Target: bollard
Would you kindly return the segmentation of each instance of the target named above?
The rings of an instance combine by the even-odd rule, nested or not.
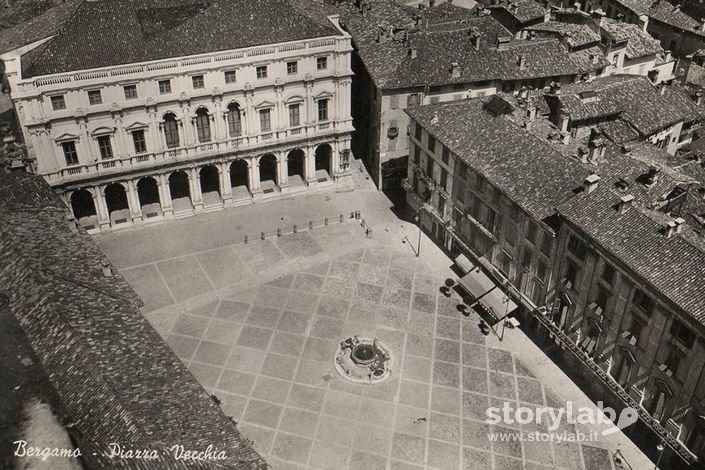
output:
[[[324,225],[327,226],[328,226],[328,218],[326,218],[328,217],[324,218]]]
[[[295,223],[293,226],[293,233],[297,233],[297,226]]]
[[[340,222],[342,223],[344,220],[344,218],[343,214],[340,214]]]
[[[361,215],[360,211],[355,211],[355,218],[359,220],[360,219]]]
[[[282,233],[281,232],[281,228],[277,228],[277,237],[281,237]]]
[[[354,211],[350,213],[350,218],[353,219],[355,218],[355,213]]]
[[[261,232],[261,240],[265,240],[265,232]]]
[[[309,221],[309,230],[313,230],[314,226],[313,221]]]
[[[244,243],[247,244],[248,242],[248,237],[246,234],[244,237]]]

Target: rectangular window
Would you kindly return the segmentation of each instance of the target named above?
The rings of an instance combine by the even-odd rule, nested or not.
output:
[[[525,246],[522,258],[522,265],[528,270],[530,269],[533,253],[531,249],[530,248]]]
[[[573,254],[580,260],[585,260],[586,255],[587,251],[587,247],[585,243],[575,236],[574,235],[570,235],[568,243],[568,250]]]
[[[415,133],[414,135],[416,140],[420,142],[422,141],[422,132],[423,128],[422,127],[419,123],[415,123]]]
[[[317,101],[318,105],[318,121],[326,121],[329,119],[328,110],[328,99],[321,99]]]
[[[615,278],[616,273],[614,267],[607,263],[604,263],[601,275],[602,279],[609,285],[613,285]]]
[[[79,163],[76,149],[75,142],[71,141],[72,142],[65,142],[61,143],[67,166],[68,165],[75,165]]]
[[[429,178],[433,178],[434,164],[433,160],[430,156],[426,156],[426,174]]]
[[[486,186],[486,182],[485,178],[481,175],[480,174],[476,174],[475,185],[477,192],[481,194],[485,192]]]
[[[67,109],[66,108],[65,98],[64,95],[55,95],[57,96],[52,96],[51,99],[52,109],[55,111]]]
[[[441,167],[440,184],[440,185],[443,189],[447,191],[447,177],[448,175],[447,170],[443,167]]]
[[[226,84],[236,83],[236,73],[235,69],[230,71],[225,71],[224,74],[224,79]]]
[[[317,70],[323,70],[327,69],[327,57],[318,57],[316,61]]]
[[[158,83],[159,89],[159,93],[162,94],[168,94],[172,92],[171,83],[171,81],[167,79],[168,80],[160,80]]]
[[[438,200],[438,211],[443,217],[444,213],[446,204],[446,198],[441,195],[439,195]]]
[[[539,279],[543,282],[547,282],[548,269],[546,264],[544,262],[539,260],[538,262],[536,274]]]
[[[300,126],[300,104],[293,104],[289,106],[289,123],[290,127],[296,127]]]
[[[688,349],[692,347],[695,339],[695,335],[692,330],[688,328],[685,324],[675,319],[670,329],[671,336],[676,339],[681,343]]]
[[[113,154],[111,144],[110,136],[99,136],[97,139],[101,157],[101,159],[106,160],[113,158]]]
[[[196,75],[191,77],[192,79],[192,85],[194,89],[201,89],[205,88],[204,75]]]
[[[165,119],[164,124],[164,134],[166,142],[167,148],[174,148],[179,147],[180,143],[178,125],[177,121],[173,118],[173,114],[171,119]]]
[[[414,145],[414,163],[417,167],[420,166],[421,156],[421,149],[417,146]]]
[[[543,232],[542,242],[541,247],[541,251],[548,257],[550,257],[552,247],[553,243],[553,238],[551,234],[547,232]]]
[[[391,95],[390,98],[390,109],[398,109],[399,105],[399,96],[397,95]]]
[[[268,74],[268,67],[265,65],[261,66],[257,66],[256,69],[256,75],[257,79],[263,79],[267,78]]]
[[[91,105],[95,105],[102,104],[102,98],[101,91],[99,90],[91,90],[86,94],[88,94],[89,104]]]
[[[138,97],[136,85],[124,85],[123,88],[125,99],[135,99]]]
[[[538,225],[533,221],[529,221],[529,223],[526,237],[528,241],[535,245],[536,243],[538,231]]]
[[[136,154],[145,153],[147,150],[144,130],[138,130],[132,132],[132,136],[135,152]]]
[[[269,132],[271,129],[271,109],[263,109],[259,111],[260,121],[260,126],[261,132]]]
[[[639,289],[635,289],[632,302],[635,306],[639,307],[643,312],[650,314],[654,306],[654,301],[642,291]]]
[[[597,296],[595,302],[597,306],[601,308],[603,312],[607,309],[607,307],[610,297],[610,293],[602,288],[598,288]]]
[[[434,136],[430,135],[428,137],[427,147],[428,149],[431,153],[435,153],[435,147],[436,141]]]
[[[578,268],[572,261],[568,260],[566,264],[565,277],[566,282],[570,283],[571,287],[577,289],[576,285],[578,273]]]
[[[287,74],[290,75],[294,75],[298,73],[298,62],[296,61],[289,61],[291,62],[287,62]]]
[[[449,148],[444,145],[442,147],[442,160],[444,164],[448,164],[450,155],[450,151]]]
[[[465,179],[467,178],[467,166],[464,164],[460,163],[459,167],[459,171],[458,171],[460,178]]]
[[[498,266],[500,270],[505,277],[509,277],[511,267],[512,259],[511,255],[505,251],[502,251],[498,257]]]

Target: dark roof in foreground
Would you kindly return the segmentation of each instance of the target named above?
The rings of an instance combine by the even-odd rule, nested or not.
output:
[[[655,288],[659,292],[681,308],[701,324],[705,323],[705,252],[683,234],[677,234],[667,239],[663,232],[664,220],[671,218],[664,214],[652,212],[636,206],[621,214],[614,208],[624,194],[600,181],[597,189],[589,194],[581,193],[559,206],[558,210],[561,215],[575,225]]]
[[[588,171],[575,161],[561,155],[548,144],[522,128],[507,115],[495,115],[485,108],[487,102],[503,99],[496,97],[466,100],[410,108],[405,111],[473,169],[483,175],[523,209],[540,220],[553,214],[557,205],[573,194],[573,190],[580,186]]]
[[[119,274],[104,275],[102,262],[106,259],[91,238],[68,217],[69,211],[41,177],[0,168],[0,256],[0,289],[9,299],[9,308],[18,321],[57,394],[66,413],[65,420],[72,423],[69,428],[82,451],[89,468],[144,469],[264,469],[266,465],[162,339],[139,311],[140,300]],[[160,453],[157,461],[109,459],[106,446],[111,442],[128,444],[132,449],[153,449]],[[225,452],[226,460],[193,462],[175,459],[169,448],[179,444],[190,450],[205,451],[209,445]]]
[[[312,21],[298,11],[286,0],[110,0],[94,2],[84,2],[59,34],[38,51],[32,51],[27,58],[30,63],[23,65],[23,75],[27,77],[140,62],[305,39],[339,34],[334,26]]]
[[[62,3],[25,22],[19,24],[4,30],[0,30],[0,54],[10,51],[49,37],[58,33],[67,20],[71,18],[82,0],[67,0]]]

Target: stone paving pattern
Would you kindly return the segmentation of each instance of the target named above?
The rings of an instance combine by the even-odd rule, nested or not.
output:
[[[497,427],[484,424],[486,407],[503,403],[560,406],[565,402],[535,378],[528,366],[502,344],[480,333],[476,316],[464,317],[457,311],[458,296],[447,298],[438,292],[450,271],[431,266],[396,238],[392,247],[381,233],[365,240],[363,229],[351,222],[263,241],[234,245],[121,270],[146,302],[147,316],[206,390],[217,396],[225,413],[237,420],[241,431],[275,469],[504,469],[612,469],[608,451],[599,445],[488,441],[487,433],[538,430],[529,426]],[[376,386],[353,384],[338,375],[333,365],[333,354],[340,339],[356,334],[379,337],[395,355],[392,378]],[[560,429],[573,432],[571,424]]]

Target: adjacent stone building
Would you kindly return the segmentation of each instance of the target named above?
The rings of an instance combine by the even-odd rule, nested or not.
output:
[[[152,3],[129,0],[83,3],[60,31],[48,40],[2,54],[16,112],[35,170],[54,186],[86,228],[95,231],[206,210],[335,185],[350,186],[351,92],[351,37],[341,29],[335,16],[314,21],[285,1],[276,0]]]

